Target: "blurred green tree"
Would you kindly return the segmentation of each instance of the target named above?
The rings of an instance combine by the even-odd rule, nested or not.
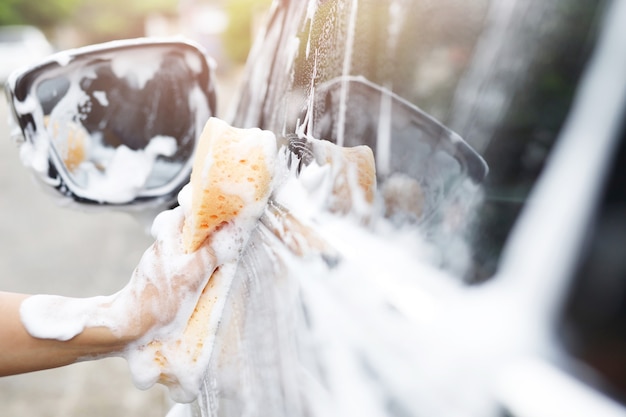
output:
[[[0,0],[0,25],[27,24],[34,25],[46,30],[62,22],[67,20],[72,16],[78,5],[80,0],[48,0],[44,1],[38,0]]]
[[[153,13],[159,13],[165,15],[177,14],[178,0],[89,0],[80,4],[76,11],[76,16],[72,23],[84,34],[84,43],[96,43],[111,40],[138,37],[144,35],[144,18]]]
[[[237,63],[241,63],[245,62],[252,44],[255,27],[259,23],[257,20],[263,17],[271,4],[272,0],[227,0],[223,2],[225,10],[229,18],[229,24],[223,36],[224,47],[230,59]]]
[[[73,0],[0,0],[0,25],[27,24],[37,26],[48,32],[58,25],[69,23],[80,31],[83,35],[82,41],[86,44],[124,38],[142,36],[144,31],[144,18],[151,13],[158,13],[169,15],[177,13],[178,0],[89,0],[85,1]]]

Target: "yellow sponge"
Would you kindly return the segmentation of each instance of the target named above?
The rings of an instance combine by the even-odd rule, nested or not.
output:
[[[191,214],[186,216],[183,232],[183,244],[188,253],[197,250],[209,235],[223,224],[231,221],[250,205],[265,204],[270,193],[273,174],[276,149],[276,139],[273,133],[256,128],[246,129],[234,128],[218,118],[210,118],[201,135],[194,159],[191,177]]]

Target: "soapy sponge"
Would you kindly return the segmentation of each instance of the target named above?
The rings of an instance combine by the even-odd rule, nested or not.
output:
[[[256,128],[246,129],[234,128],[218,118],[210,118],[201,135],[194,159],[191,177],[191,215],[187,216],[183,228],[183,243],[187,252],[193,252],[201,246],[205,239],[223,224],[231,221],[248,210],[258,211],[259,205],[265,205],[270,195],[276,155],[276,139],[274,133]]]

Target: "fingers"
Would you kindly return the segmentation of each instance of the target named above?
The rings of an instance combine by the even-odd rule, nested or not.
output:
[[[34,339],[55,339],[76,346],[74,350],[77,356],[103,355],[109,352],[114,354],[130,344],[139,340],[166,338],[173,328],[184,329],[188,319],[192,314],[203,290],[216,267],[216,257],[207,245],[188,255],[182,248],[181,232],[183,221],[182,209],[175,209],[164,212],[158,216],[153,229],[156,240],[144,253],[128,284],[116,294],[82,299],[48,295],[32,296],[20,301],[19,316],[25,331]],[[71,362],[72,358],[63,363]]]
[[[182,209],[178,207],[159,214],[153,223],[152,232],[156,240],[144,253],[127,286],[121,291],[116,300],[116,308],[126,310],[127,314],[121,314],[128,324],[126,332],[140,338],[150,331],[167,325],[176,320],[186,320],[191,313],[216,266],[216,258],[211,249],[205,245],[195,252],[186,254],[182,245],[181,233],[184,217]]]

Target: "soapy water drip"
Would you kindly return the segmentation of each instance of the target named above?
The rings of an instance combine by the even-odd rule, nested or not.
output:
[[[273,234],[264,218],[253,234],[239,266],[216,339],[214,354],[206,371],[200,395],[194,407],[195,415],[210,416],[335,416],[351,415],[370,416],[415,415],[428,407],[428,402],[419,406],[414,399],[415,390],[423,389],[424,378],[414,378],[415,373],[433,368],[416,356],[421,344],[414,327],[426,323],[440,312],[438,300],[461,292],[462,284],[454,275],[440,269],[438,265],[457,262],[451,269],[461,270],[467,266],[469,252],[461,235],[454,235],[452,226],[440,235],[439,243],[448,242],[451,250],[443,254],[431,243],[424,242],[415,226],[399,229],[388,220],[379,217],[369,229],[351,218],[339,219],[319,210],[313,219],[304,216],[340,255],[329,257],[319,254],[299,258]],[[359,1],[352,1],[348,3],[349,26],[339,103],[337,144],[342,145],[347,107],[348,85]],[[318,50],[310,49],[307,42],[306,57],[314,60],[309,99],[315,100]],[[481,191],[475,187],[461,187],[459,201],[465,201],[468,212]],[[305,136],[304,127],[313,130],[313,106],[309,105],[296,130],[300,137]],[[298,203],[290,200],[278,203],[299,218]],[[381,95],[380,114],[390,120],[390,106],[385,106],[385,95]],[[437,409],[438,400],[434,400],[430,406],[442,416],[453,415]],[[272,87],[267,85],[252,89],[253,95]],[[394,5],[395,15],[401,14],[403,3]],[[381,130],[390,124],[380,123]]]
[[[526,355],[553,353],[553,340],[547,340],[543,318],[534,313],[534,303],[520,299],[516,285],[529,277],[513,276],[511,282],[487,282],[483,288],[464,286],[459,277],[470,263],[471,249],[459,227],[479,205],[482,189],[474,184],[463,182],[438,228],[427,230],[407,224],[400,226],[380,217],[367,227],[349,218],[338,218],[319,211],[312,221],[316,229],[340,255],[336,263],[326,263],[322,257],[297,258],[261,224],[242,262],[256,267],[239,268],[239,289],[230,294],[236,298],[231,313],[243,327],[223,326],[230,336],[221,338],[226,348],[227,340],[237,342],[236,360],[224,367],[216,357],[207,371],[196,414],[205,416],[254,415],[289,416],[475,416],[500,416],[494,386],[505,366]],[[478,112],[497,119],[508,103],[493,114],[467,105],[476,101],[463,94],[481,95],[481,90],[490,80],[471,76],[501,73],[509,78],[506,87],[516,86],[525,70],[524,62],[507,72],[493,66],[494,61],[486,58],[502,58],[496,64],[507,65],[511,56],[533,51],[522,47],[528,40],[535,49],[545,46],[535,40],[544,34],[523,29],[540,21],[541,30],[555,29],[537,16],[549,16],[564,3],[531,1],[482,2],[477,9],[489,11],[489,23],[503,25],[483,34],[478,51],[458,89],[451,123],[467,141],[467,132],[476,132],[462,124]],[[324,50],[313,48],[309,38],[305,50],[310,72],[324,76],[354,76],[348,71],[325,68]],[[309,105],[295,132],[301,137],[314,130],[314,95],[321,95],[321,84],[307,78],[298,87],[309,86]],[[483,136],[471,134],[472,143],[482,151],[495,125],[490,125]],[[349,91],[343,90],[338,101],[343,115],[338,132],[344,127]],[[407,15],[410,2],[393,1],[394,15]],[[349,49],[355,28],[345,16],[343,22],[351,30],[339,43]],[[390,115],[382,99],[376,115],[383,119]],[[280,85],[282,78],[271,88],[291,94],[290,85]],[[357,2],[345,1],[343,10],[356,11]],[[309,3],[308,17],[312,20],[319,11]],[[263,91],[269,86],[260,83],[251,93]],[[298,214],[289,200],[280,204]],[[510,8],[524,13],[512,13],[512,20],[505,12]],[[352,68],[350,53],[342,62]],[[378,80],[389,91],[393,84]],[[489,67],[493,70],[483,74],[477,69]],[[489,106],[488,97],[478,104]],[[510,22],[519,24],[508,32]],[[385,126],[379,126],[379,140]],[[316,118],[318,125],[328,121]],[[365,0],[357,3],[364,10]],[[517,36],[519,42],[508,43]]]
[[[392,129],[391,124],[392,119],[391,108],[392,110],[391,96],[387,94],[381,95],[376,147],[376,168],[379,176],[386,177],[391,173],[391,141]],[[407,10],[407,5],[405,0],[392,0],[389,5],[389,19],[394,24],[389,24],[387,29],[388,33],[386,53],[386,58],[387,64],[383,67],[385,71],[390,71],[394,56],[397,52],[398,44],[398,38],[400,34],[400,28],[403,24],[403,17],[402,13]],[[393,91],[393,82],[392,77],[387,77],[387,81],[383,88],[389,91]]]
[[[241,259],[222,316],[212,355],[195,409],[198,416],[260,415],[283,416],[306,415],[316,416],[349,415],[378,416],[389,415],[389,407],[411,410],[412,391],[416,386],[413,376],[419,362],[413,357],[418,345],[417,335],[411,336],[416,321],[422,322],[436,313],[438,307],[433,298],[459,292],[460,282],[431,264],[435,249],[420,238],[415,228],[398,229],[382,217],[366,228],[357,219],[337,217],[321,210],[323,203],[312,193],[307,201],[295,190],[303,185],[294,176],[270,202]],[[304,227],[280,228],[288,217],[311,228],[305,233],[314,233],[316,237],[298,235]],[[325,241],[322,250],[313,250],[302,241]],[[293,169],[298,166],[298,158],[293,158]],[[393,256],[386,255],[392,247]]]
[[[359,0],[352,0],[349,4],[349,13],[346,46],[342,68],[342,76],[347,77],[351,72],[351,62],[353,57],[353,53],[355,38],[357,15],[358,17],[358,6]],[[340,147],[344,145],[344,135],[347,99],[349,88],[347,82],[344,82],[341,89],[338,130],[337,137],[337,143]]]

